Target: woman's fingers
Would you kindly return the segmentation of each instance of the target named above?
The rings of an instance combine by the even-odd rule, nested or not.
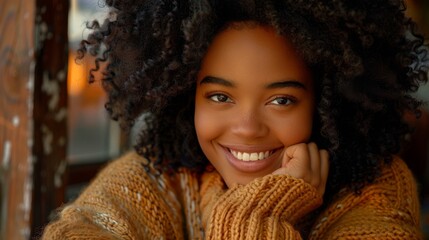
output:
[[[310,154],[308,150],[308,147],[306,143],[302,143],[290,146],[285,150],[285,155],[283,161],[283,167],[287,169],[288,174],[296,178],[304,179],[305,182],[308,177],[309,173],[309,167],[311,166],[310,159]]]
[[[310,184],[316,187],[320,184],[320,175],[321,177],[320,168],[321,164],[320,163],[320,153],[318,148],[316,144],[312,142],[308,144],[307,143],[309,154],[310,152],[310,164],[311,164],[309,168],[311,169],[311,180]]]
[[[314,143],[301,143],[295,145],[289,146],[285,151],[281,168],[275,171],[273,174],[286,174],[296,178],[302,179],[316,188],[319,193],[323,196],[325,189],[328,176],[329,168],[329,152],[323,149],[319,150],[317,145]]]

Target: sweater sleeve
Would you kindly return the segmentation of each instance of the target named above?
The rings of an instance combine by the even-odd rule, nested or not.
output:
[[[78,198],[71,204],[62,209],[57,220],[49,224],[45,229],[42,239],[54,240],[59,239],[160,239],[183,239],[182,220],[179,214],[179,206],[174,204],[174,199],[166,199],[167,194],[158,186],[157,181],[150,177],[142,166],[144,160],[135,153],[131,153],[111,163],[104,169],[100,173]]]
[[[405,239],[409,240],[416,239],[422,239],[421,233],[419,229],[419,206],[417,194],[416,185],[412,175],[405,164],[399,159],[395,159],[392,164],[384,169],[381,176],[372,184],[364,188],[359,196],[353,193],[345,194],[332,204],[319,218],[310,234],[310,239]]]
[[[205,225],[207,239],[301,239],[299,232],[294,229],[294,225],[299,219],[312,210],[320,206],[322,200],[315,189],[310,185],[301,180],[284,175],[267,175],[266,177],[259,178],[244,186],[240,185],[231,188],[223,194],[207,194],[210,196],[221,196],[217,199],[202,199],[202,204],[206,204],[209,209],[208,217],[203,217],[203,222]]]

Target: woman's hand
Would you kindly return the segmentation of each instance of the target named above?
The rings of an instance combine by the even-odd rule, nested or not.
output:
[[[322,196],[324,194],[328,175],[329,167],[329,155],[328,151],[323,149],[319,150],[317,145],[312,142],[310,143],[301,143],[294,145],[290,146],[286,148],[283,156],[282,167],[272,173],[275,174],[284,174],[289,175],[296,178],[301,179],[310,184],[317,189],[317,192]]]

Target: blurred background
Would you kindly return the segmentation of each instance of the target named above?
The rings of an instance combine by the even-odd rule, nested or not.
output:
[[[109,119],[104,108],[106,97],[99,82],[88,84],[87,75],[94,59],[86,58],[78,65],[75,60],[80,40],[88,34],[85,25],[95,19],[103,19],[106,13],[101,0],[72,0],[68,1],[42,0],[22,0],[12,1],[0,0],[0,239],[29,239],[37,237],[42,231],[44,226],[54,214],[55,209],[74,199],[79,193],[105,164],[129,149],[134,140],[134,135],[125,133],[118,128],[117,124]],[[419,184],[422,204],[422,228],[428,240],[429,238],[429,106],[425,104],[421,119],[409,118],[416,131],[407,138],[408,143],[402,154],[415,174]],[[407,14],[419,23],[420,31],[429,36],[429,0],[407,0]],[[429,102],[429,84],[419,88],[417,95],[425,101]]]

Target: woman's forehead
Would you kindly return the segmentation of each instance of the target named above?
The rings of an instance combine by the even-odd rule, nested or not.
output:
[[[288,79],[310,79],[309,70],[305,63],[297,52],[294,46],[284,37],[277,34],[273,28],[259,25],[254,27],[234,28],[227,28],[217,34],[208,49],[202,63],[201,74],[223,76],[232,80],[247,75],[247,78],[265,78],[270,81],[276,81]]]

